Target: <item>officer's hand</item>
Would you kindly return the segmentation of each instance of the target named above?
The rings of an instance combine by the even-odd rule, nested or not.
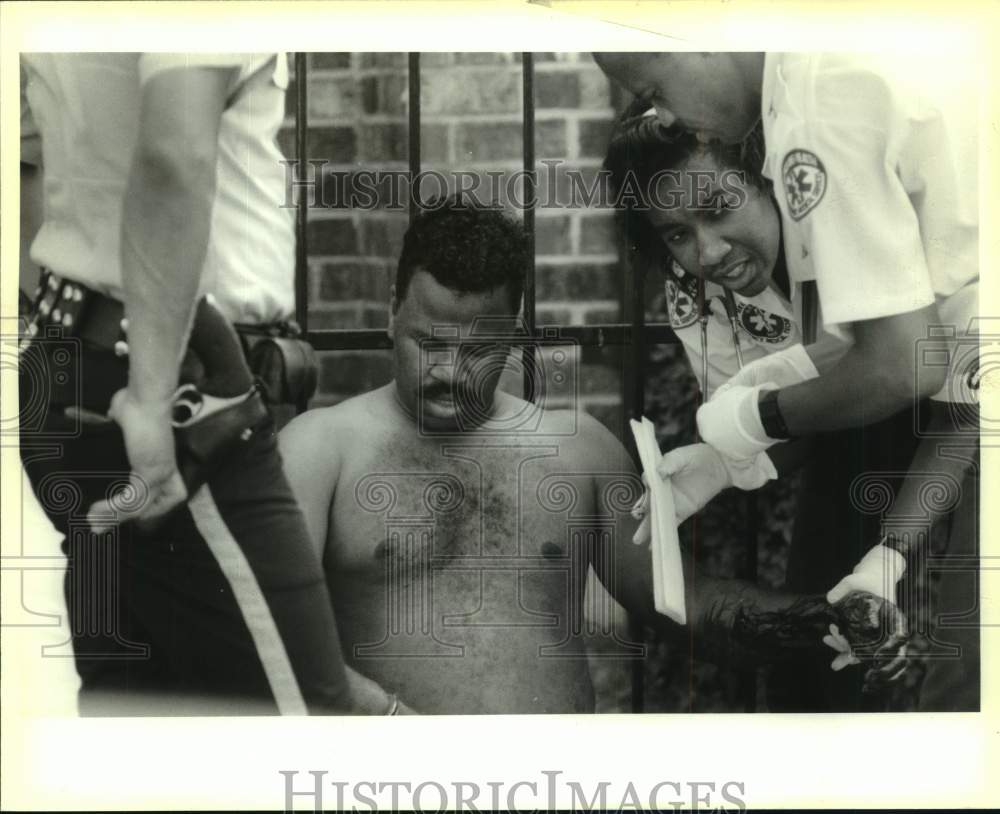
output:
[[[818,377],[819,373],[807,352],[801,344],[796,344],[787,349],[770,354],[747,364],[738,372],[714,392],[713,398],[736,386],[753,387],[770,382],[782,389]]]
[[[170,403],[140,403],[126,387],[117,392],[112,399],[108,415],[120,425],[131,469],[128,486],[124,486],[104,500],[95,503],[88,512],[88,519],[95,532],[105,531],[114,525],[131,520],[152,519],[163,515],[187,499],[187,492],[177,468]]]
[[[864,692],[874,692],[899,679],[907,670],[911,662],[906,648],[910,637],[906,618],[895,604],[871,593],[853,590],[833,605],[837,631],[846,639],[850,647],[850,655],[859,658],[870,666],[865,675]],[[842,649],[823,638],[825,642],[835,649]],[[839,655],[832,666],[844,661]]]

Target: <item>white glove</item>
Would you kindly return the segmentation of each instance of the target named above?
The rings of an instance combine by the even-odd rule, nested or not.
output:
[[[696,419],[700,437],[723,455],[736,460],[752,459],[780,440],[770,438],[765,432],[761,421],[758,403],[759,395],[762,390],[778,389],[772,381],[752,387],[737,385],[716,393],[713,398],[698,409]]]
[[[840,580],[827,594],[827,602],[834,604],[852,591],[865,591],[876,595],[895,604],[896,598],[896,585],[905,573],[906,567],[905,559],[899,552],[880,543],[869,550],[849,575]]]
[[[818,377],[819,373],[803,345],[796,344],[788,348],[765,356],[747,364],[736,374],[716,390],[713,398],[736,386],[753,387],[770,382],[781,388],[792,386]]]
[[[676,521],[678,525],[702,508],[720,492],[732,486],[747,490],[758,488],[769,480],[777,478],[777,473],[767,454],[761,453],[753,459],[740,461],[725,458],[707,444],[699,443],[675,448],[663,456],[657,467],[657,474],[665,480],[669,479],[675,506]],[[633,515],[644,519],[632,538],[634,543],[642,544],[650,540],[650,524],[647,512],[648,490],[633,509]]]

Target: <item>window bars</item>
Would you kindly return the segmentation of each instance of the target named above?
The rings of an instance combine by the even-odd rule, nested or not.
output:
[[[631,265],[623,242],[619,252],[626,277],[624,300],[626,321],[617,323],[558,326],[559,336],[582,348],[619,346],[632,351],[627,356],[622,384],[623,422],[619,437],[629,439],[628,419],[641,417],[644,411],[647,350],[648,345],[680,343],[668,324],[645,324],[645,276],[640,265]],[[296,267],[295,271],[296,319],[305,337],[317,351],[380,350],[393,346],[384,328],[308,330],[308,287],[307,196],[299,194],[296,206]],[[538,336],[536,321],[535,207],[536,201],[534,66],[533,53],[522,53],[523,170],[526,185],[522,210],[524,226],[528,237],[528,254],[524,291],[524,321],[530,336]],[[410,178],[415,179],[421,171],[421,97],[420,52],[408,53],[408,159]],[[308,81],[306,53],[299,52],[294,55],[296,100],[295,133],[297,179],[307,178]],[[756,494],[749,492],[746,499],[747,532],[743,578],[756,580],[758,521]],[[522,349],[523,397],[533,401],[538,395],[536,348],[528,344]],[[643,661],[635,661],[632,670],[632,712],[644,711]],[[756,710],[756,674],[747,672],[741,676],[741,694],[746,711]],[[633,626],[632,641],[641,641],[642,627]],[[300,413],[307,405],[299,404]],[[411,206],[410,219],[415,214]]]

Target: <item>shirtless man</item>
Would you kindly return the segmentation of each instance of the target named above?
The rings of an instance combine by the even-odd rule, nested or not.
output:
[[[304,413],[281,433],[285,467],[323,561],[348,663],[422,713],[576,713],[593,711],[594,701],[582,635],[586,578],[590,566],[626,609],[667,632],[691,636],[697,650],[722,660],[816,648],[832,622],[853,638],[876,639],[879,617],[890,633],[870,674],[874,684],[906,667],[899,653],[906,624],[891,604],[869,594],[853,593],[836,607],[817,597],[774,593],[731,580],[687,580],[687,631],[653,611],[650,549],[630,544],[635,524],[628,510],[642,489],[625,449],[598,421],[577,410],[547,411],[496,388],[515,336],[527,247],[521,228],[496,210],[450,205],[419,214],[407,233],[392,294],[390,335],[394,342],[395,381],[333,407]],[[642,646],[618,639],[609,625],[609,647],[623,658],[642,657]]]

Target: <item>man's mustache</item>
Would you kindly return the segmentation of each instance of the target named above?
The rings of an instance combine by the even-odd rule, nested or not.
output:
[[[423,387],[423,398],[428,399],[436,399],[442,397],[448,397],[457,403],[474,404],[483,402],[485,394],[481,388],[477,388],[459,385],[434,384]]]

